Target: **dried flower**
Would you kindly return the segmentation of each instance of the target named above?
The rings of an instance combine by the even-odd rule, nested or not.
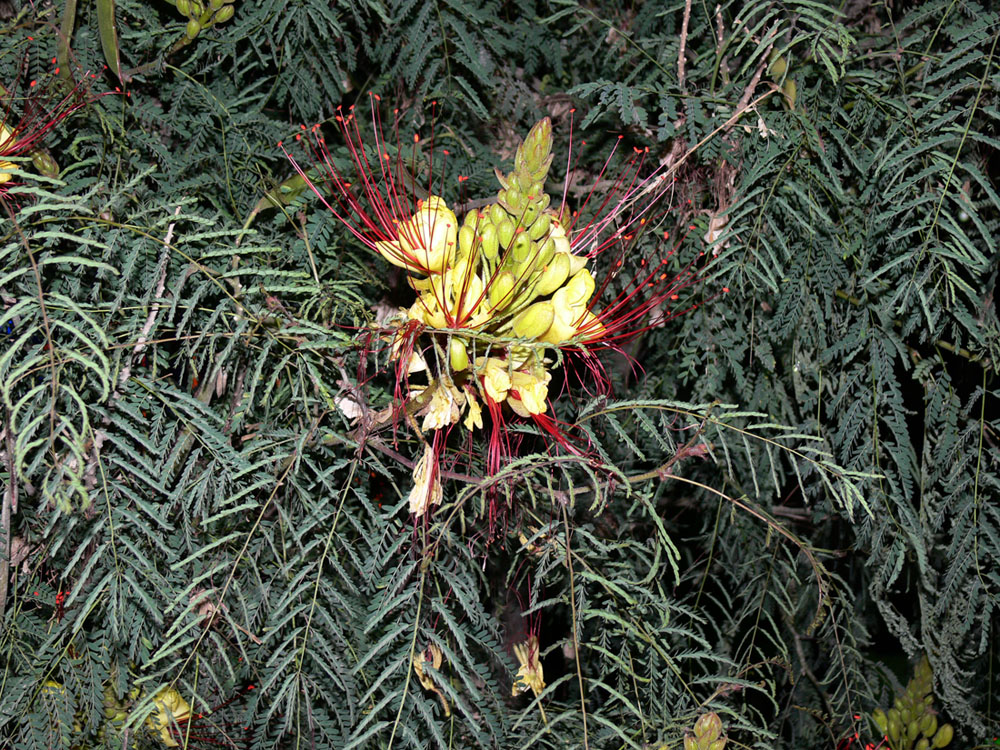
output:
[[[418,518],[424,515],[430,507],[441,504],[443,494],[439,474],[439,463],[437,454],[430,445],[425,444],[423,454],[414,468],[413,473],[414,485],[408,497],[409,511]]]
[[[538,696],[544,691],[545,685],[543,670],[539,657],[539,644],[537,636],[531,635],[524,643],[514,644],[514,651],[520,665],[512,689],[512,695],[516,696],[530,688],[534,695]]]
[[[422,651],[414,662],[413,667],[420,683],[424,689],[436,693],[442,704],[446,717],[451,715],[450,706],[443,692],[425,671],[425,664],[429,663],[435,670],[440,670],[443,662],[443,656],[440,648],[435,644],[431,644]]]

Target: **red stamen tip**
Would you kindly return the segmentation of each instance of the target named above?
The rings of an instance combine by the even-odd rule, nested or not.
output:
[[[723,287],[722,291],[724,292],[722,293],[727,293],[730,291],[729,287]]]
[[[420,138],[419,134],[414,133],[413,138],[414,143],[418,143],[420,142]]]

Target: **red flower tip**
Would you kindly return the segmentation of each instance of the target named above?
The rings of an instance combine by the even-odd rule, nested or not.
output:
[[[723,287],[722,289],[723,293],[727,293],[730,291],[728,287]]]

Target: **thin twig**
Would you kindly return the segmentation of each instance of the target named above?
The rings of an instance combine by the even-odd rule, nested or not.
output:
[[[167,257],[169,253],[176,222],[172,221],[169,225],[163,241],[163,249],[160,264],[162,268],[153,296],[154,302],[141,332],[133,349],[133,357],[137,356],[145,350],[148,342],[148,337],[154,326],[161,306],[159,300],[163,297],[168,266]],[[119,388],[123,387],[131,375],[131,362],[127,362],[123,368],[119,380]],[[178,205],[173,215],[178,216],[182,207]]]
[[[685,65],[686,47],[692,4],[692,0],[685,0],[685,6],[680,37],[680,44],[678,58],[678,80],[679,88],[682,93],[686,92],[686,76]]]

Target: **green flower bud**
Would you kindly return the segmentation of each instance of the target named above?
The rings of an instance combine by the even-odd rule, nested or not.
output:
[[[182,15],[186,17],[190,16],[190,4],[189,0],[177,0],[176,5],[177,9]]]
[[[498,257],[499,251],[499,241],[496,227],[491,223],[482,226],[481,231],[481,250],[482,254],[487,260],[492,261]]]
[[[32,163],[38,172],[45,176],[55,178],[59,178],[59,166],[52,156],[46,152],[39,150],[31,151],[31,157]]]
[[[515,237],[510,249],[510,258],[514,263],[521,264],[527,264],[536,254],[532,252],[533,244],[527,234],[523,232],[518,232]]]
[[[215,15],[213,20],[217,23],[224,23],[234,17],[234,9],[232,5],[224,5]]]
[[[494,310],[501,310],[507,307],[511,302],[513,298],[513,291],[516,280],[515,276],[509,271],[502,271],[490,282],[488,294],[490,303]]]
[[[536,176],[543,176],[548,170],[551,163],[552,129],[550,118],[546,117],[534,125],[517,151],[515,158],[515,164],[520,163],[525,167],[524,171]]]
[[[512,329],[515,335],[521,338],[534,340],[541,336],[548,330],[552,323],[556,312],[551,302],[536,302],[514,317],[512,324]]]
[[[543,266],[549,263],[555,255],[555,244],[547,240],[541,243],[537,250],[537,255],[536,266]]]
[[[921,733],[927,737],[932,737],[936,732],[938,723],[935,714],[925,714],[923,718],[920,722]]]
[[[463,342],[458,339],[453,337],[450,341],[449,348],[450,361],[452,371],[459,372],[466,370],[469,365],[469,359],[466,347]]]
[[[915,718],[907,724],[906,733],[907,738],[912,742],[916,738],[920,731],[918,722]]]
[[[192,18],[188,22],[186,28],[186,35],[188,39],[192,39],[196,38],[202,28],[200,23],[196,19]]]
[[[463,256],[471,254],[475,240],[475,228],[466,224],[461,227],[458,235],[460,252]]]
[[[567,299],[570,305],[576,307],[581,307],[586,306],[594,292],[596,287],[593,277],[588,269],[583,269],[574,275],[566,287],[567,291]]]
[[[548,233],[551,222],[551,217],[547,214],[540,214],[530,226],[528,233],[530,238],[534,241],[540,241]],[[553,249],[554,251],[554,242]]]
[[[481,224],[485,223],[486,217],[482,215],[475,209],[474,209],[467,212],[463,219],[463,226],[469,226],[481,230]]]
[[[699,750],[697,742],[695,738],[689,735],[684,737],[684,750]]]
[[[891,714],[888,720],[888,735],[890,739],[890,746],[896,745],[900,740],[902,732],[902,727],[898,718],[894,718]]]
[[[915,750],[930,750],[930,742],[926,737],[922,737],[915,746]]]
[[[872,712],[872,717],[880,731],[883,735],[887,733],[888,729],[888,718],[885,713],[881,708],[877,708]]]
[[[543,267],[535,285],[535,292],[541,296],[552,294],[565,283],[569,276],[570,268],[569,257],[565,254],[557,254]]]
[[[719,737],[722,732],[722,724],[720,719],[717,714],[713,712],[709,712],[701,715],[695,724],[694,731],[695,735],[700,738],[705,737],[709,738],[713,740]]]
[[[522,204],[522,194],[513,186],[505,191],[506,196],[500,200],[505,200],[510,210],[513,209],[515,214],[519,211],[519,209]]]
[[[520,224],[525,227],[530,227],[536,220],[540,212],[540,208],[538,204],[534,203],[526,203],[523,209],[520,213]]]
[[[498,204],[491,204],[489,211],[489,218],[492,224],[499,226],[503,221],[509,218],[507,213],[503,207]]]
[[[190,8],[192,17],[199,18],[204,12],[204,7],[199,0],[190,0]]]
[[[509,218],[505,218],[497,224],[497,234],[499,243],[505,250],[509,248],[514,238],[515,228],[514,224]]]
[[[725,737],[723,737],[716,740],[709,744],[708,750],[724,750],[727,740]]]
[[[931,745],[935,748],[944,748],[953,740],[953,727],[949,724],[943,724],[938,730],[931,741]]]
[[[213,11],[219,11],[224,4],[224,0],[210,0],[210,6]]]

